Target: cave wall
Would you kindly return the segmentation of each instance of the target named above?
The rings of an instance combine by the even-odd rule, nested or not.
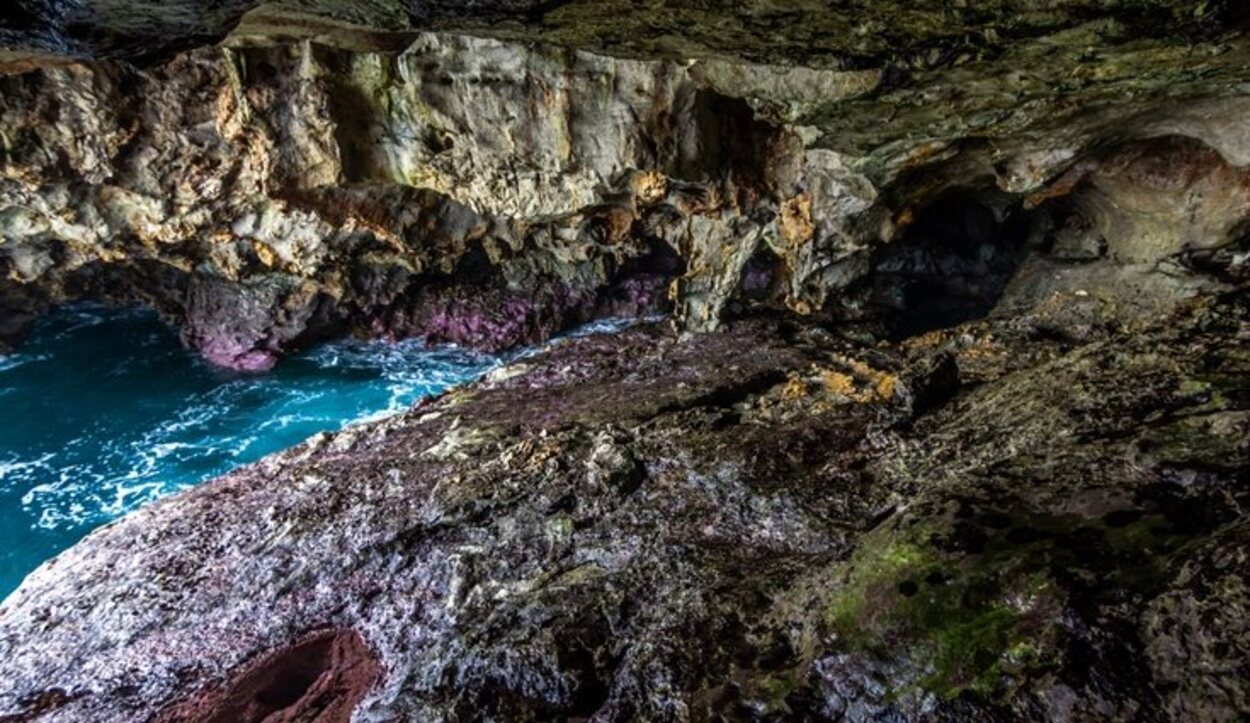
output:
[[[349,53],[305,45],[194,51],[151,71],[108,63],[50,69],[5,78],[3,220],[5,273],[10,284],[40,288],[49,300],[102,295],[139,299],[164,311],[210,359],[231,365],[263,365],[325,315],[376,331],[411,333],[410,323],[389,316],[430,315],[429,305],[453,306],[443,316],[490,316],[498,310],[465,306],[453,284],[536,307],[515,318],[452,321],[468,330],[426,329],[435,337],[499,347],[538,338],[632,296],[637,311],[667,307],[665,284],[677,269],[645,269],[656,245],[708,244],[704,237],[729,238],[741,204],[757,204],[772,190],[755,150],[780,142],[781,132],[756,123],[744,109],[727,121],[707,106],[716,101],[667,64],[617,61],[561,51],[431,36],[401,57]],[[741,128],[753,133],[743,158],[719,151]],[[473,253],[487,266],[470,273],[461,263]],[[405,297],[438,293],[456,298],[416,301]],[[624,279],[631,263],[645,278]],[[607,288],[628,281],[624,295]]]
[[[705,32],[709,17],[679,4],[665,21],[690,20],[671,45],[644,51],[641,38],[602,34],[589,5],[542,9],[539,24],[480,23],[521,11],[509,5],[456,12],[439,4],[414,7],[228,4],[206,15],[194,5],[37,7],[9,22],[10,56],[0,80],[0,259],[8,345],[46,308],[70,298],[102,298],[150,304],[182,329],[184,339],[215,363],[242,368],[267,368],[284,352],[327,334],[414,335],[496,349],[541,339],[595,315],[671,312],[678,330],[708,332],[745,305],[769,305],[805,315],[873,316],[871,282],[882,254],[936,200],[965,188],[992,190],[1055,218],[1034,254],[1072,262],[1075,244],[1123,273],[1232,242],[1245,216],[1242,169],[1250,162],[1249,94],[1240,78],[1250,53],[1234,10],[1215,3],[1188,17],[1163,1],[1133,13],[1066,4],[1045,15],[1008,5],[970,14],[882,9],[863,23],[894,22],[895,46],[862,46],[816,9],[803,10],[826,55],[813,58],[782,42],[771,56],[739,37],[729,52],[694,40]],[[168,40],[140,52],[125,27],[174,21]],[[39,61],[14,59],[60,31],[66,43],[45,45]],[[97,19],[93,38],[71,39],[84,17]],[[763,11],[750,22],[796,27]],[[184,49],[208,36],[222,38],[217,46]],[[1065,269],[1078,285],[1094,271]],[[475,33],[417,30],[420,24]],[[588,34],[574,43],[573,24]]]
[[[376,333],[426,333],[433,338],[497,347],[537,339],[602,311],[638,313],[675,306],[689,328],[713,329],[751,251],[764,237],[802,246],[812,200],[799,192],[805,177],[829,186],[830,170],[809,162],[793,132],[757,118],[744,101],[709,90],[672,62],[619,60],[553,48],[427,35],[400,56],[349,52],[305,44],[196,50],[147,71],[108,61],[4,77],[4,258],[8,283],[37,288],[49,302],[86,296],[136,298],[161,309],[210,360],[233,366],[260,367],[307,334],[327,333],[337,320]],[[526,307],[517,319],[460,302],[462,285]],[[472,251],[490,268],[469,274],[461,263]],[[660,253],[684,262],[651,269],[645,259]],[[413,321],[431,315],[487,320]],[[788,202],[803,218],[777,213]]]
[[[323,436],[127,516],[38,569],[0,609],[0,716],[18,720],[919,720],[1244,720],[1250,713],[1247,658],[1250,425],[1250,122],[1250,49],[1244,3],[1159,0],[940,2],[421,2],[21,0],[0,16],[0,345],[59,302],[85,297],[155,306],[213,363],[253,370],[322,335],[419,336],[495,348],[537,340],[594,315],[669,313],[669,321],[554,346],[402,414]]]

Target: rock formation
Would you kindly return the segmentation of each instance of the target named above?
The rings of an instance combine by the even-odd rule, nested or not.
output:
[[[847,303],[846,290],[868,274],[874,249],[898,236],[917,210],[953,188],[1000,191],[996,214],[1023,205],[1061,206],[1090,186],[1106,201],[1084,200],[1074,223],[1133,238],[1132,220],[1112,219],[1115,193],[1134,195],[1158,179],[1109,179],[1112,172],[1129,173],[1141,139],[1177,136],[1162,152],[1224,184],[1250,156],[1250,138],[1240,120],[1250,105],[1243,77],[1250,50],[1231,29],[1233,11],[1212,6],[1173,27],[1155,24],[1177,8],[1120,20],[1114,11],[1076,24],[1072,17],[994,16],[1020,38],[1002,42],[991,19],[976,23],[981,40],[969,40],[971,16],[933,36],[936,13],[897,26],[920,34],[891,51],[834,33],[810,68],[784,53],[765,64],[747,42],[733,55],[707,50],[693,60],[620,58],[559,46],[451,35],[381,26],[329,32],[312,18],[268,6],[243,14],[229,35],[206,14],[197,33],[225,36],[222,45],[175,54],[139,51],[122,30],[173,13],[179,5],[116,10],[91,4],[69,12],[68,28],[95,27],[98,52],[145,60],[62,60],[28,73],[31,51],[11,50],[0,126],[4,166],[0,211],[7,317],[30,318],[46,304],[77,297],[134,298],[160,309],[208,359],[227,366],[262,369],[294,345],[332,333],[413,334],[495,348],[536,340],[597,314],[659,311],[673,303],[683,329],[714,330],[731,299],[756,296],[806,314]],[[1158,229],[1155,249],[1123,259],[1143,263],[1193,245],[1223,245],[1242,216],[1244,202],[1234,190],[1190,210],[1159,188],[1137,217],[1203,212],[1208,229]],[[35,46],[62,26],[44,21],[42,33],[8,31]],[[394,35],[380,52],[361,37],[386,30]],[[52,47],[90,52],[88,41],[62,40]],[[596,43],[623,53],[643,50],[623,41]],[[759,288],[744,296],[740,283],[750,269]],[[754,18],[791,31],[796,20]],[[537,37],[565,40],[560,23]],[[847,21],[817,13],[834,28]],[[184,17],[168,31],[188,33]],[[574,23],[591,33],[592,18]]]
[[[85,297],[154,306],[209,360],[235,369],[262,370],[296,347],[333,335],[415,336],[497,349],[540,340],[597,315],[670,316],[613,336],[566,341],[397,417],[325,436],[130,515],[47,563],[0,607],[0,713],[13,721],[910,720],[1238,720],[1250,715],[1246,486],[1250,475],[1250,16],[1239,3],[1155,0],[962,3],[428,2],[131,2],[23,0],[0,23],[0,344],[17,344],[28,324],[57,303]]]

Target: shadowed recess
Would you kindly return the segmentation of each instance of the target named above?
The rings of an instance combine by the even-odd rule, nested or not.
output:
[[[345,723],[350,720],[354,709],[380,678],[382,670],[376,656],[357,632],[342,630],[314,633],[288,646],[274,651],[248,666],[225,685],[202,692],[162,713],[157,720],[161,723],[282,723],[289,721],[312,723]]]

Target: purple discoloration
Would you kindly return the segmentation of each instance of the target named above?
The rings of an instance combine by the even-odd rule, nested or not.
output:
[[[277,356],[274,352],[247,348],[233,340],[226,339],[222,340],[211,340],[198,349],[205,360],[215,365],[238,371],[265,371],[273,367],[277,360]]]
[[[647,273],[631,275],[608,287],[576,287],[553,281],[538,282],[532,291],[514,291],[495,284],[429,285],[414,289],[398,301],[391,297],[373,307],[339,306],[326,315],[314,313],[311,298],[301,305],[280,289],[241,287],[221,282],[200,282],[183,324],[183,340],[214,365],[238,371],[263,371],[272,368],[282,353],[314,338],[340,334],[353,327],[375,338],[399,339],[417,336],[431,343],[451,343],[495,353],[523,345],[540,343],[572,327],[603,317],[640,317],[668,311],[667,275]]]
[[[185,344],[199,351],[205,360],[213,364],[237,371],[263,371],[272,367],[284,349],[307,330],[312,311],[310,298],[293,296],[294,288],[278,281],[245,285],[218,278],[197,278],[192,280],[188,290],[185,317],[182,321],[182,337]]]
[[[574,324],[589,320],[593,315],[595,300],[593,292],[547,286],[528,296],[501,290],[458,287],[421,295],[411,317],[412,333],[435,342],[449,342],[490,351],[499,351],[522,344],[539,342]]]
[[[641,275],[626,279],[608,290],[579,289],[557,284],[545,284],[529,295],[496,288],[461,286],[422,290],[412,302],[375,318],[369,328],[374,335],[396,338],[414,335],[436,343],[453,343],[493,352],[502,351],[519,345],[539,343],[575,325],[608,316],[639,317],[667,310],[666,277]]]
[[[672,308],[667,292],[672,277],[659,274],[638,274],[622,280],[606,294],[599,304],[598,316],[629,317],[641,317],[667,312]]]

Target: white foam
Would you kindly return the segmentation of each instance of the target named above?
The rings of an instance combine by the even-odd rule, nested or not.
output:
[[[20,503],[36,527],[51,530],[73,530],[107,521],[180,489],[225,472],[236,464],[253,460],[294,435],[310,434],[382,419],[404,411],[425,396],[481,376],[511,360],[531,356],[550,345],[542,345],[500,358],[450,346],[430,347],[412,339],[398,342],[346,340],[313,348],[294,363],[313,366],[312,374],[301,369],[289,376],[285,367],[264,375],[210,377],[217,382],[180,400],[173,399],[177,409],[164,418],[152,419],[148,428],[112,429],[103,415],[95,427],[61,445],[57,452],[49,452],[32,459],[0,459],[0,482],[20,495]],[[67,326],[56,331],[57,338],[115,319],[120,313],[89,308],[69,314]],[[560,337],[573,338],[618,332],[638,321],[610,318],[590,324]],[[50,358],[49,354],[0,357],[0,372]],[[140,368],[122,358],[110,370],[131,385]],[[208,370],[199,360],[189,360],[196,375]],[[142,346],[161,344],[161,336],[153,334]],[[140,348],[136,354],[152,354],[151,348]],[[145,312],[120,312],[122,318]],[[159,390],[159,378],[148,381]]]
[[[6,372],[31,363],[48,360],[50,357],[46,354],[23,354],[19,353],[4,356],[0,356],[0,373]]]

